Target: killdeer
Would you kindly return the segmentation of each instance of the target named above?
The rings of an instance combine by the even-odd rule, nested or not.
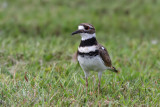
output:
[[[98,43],[96,39],[95,28],[94,29],[93,25],[87,23],[83,23],[78,26],[78,30],[72,33],[72,35],[79,34],[80,34],[81,38],[81,42],[78,48],[78,50],[76,56],[80,65],[83,70],[85,74],[86,84],[87,89],[88,87],[88,76],[90,71],[97,71],[98,73],[99,82],[98,85],[98,92],[99,94],[101,80],[102,72],[105,70],[110,70],[117,73],[120,72],[114,68],[112,65],[110,57],[105,47],[104,47]],[[86,92],[87,94],[87,91]]]

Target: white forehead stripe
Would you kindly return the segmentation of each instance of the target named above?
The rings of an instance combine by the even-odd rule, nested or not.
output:
[[[78,26],[79,31],[80,29],[84,29],[84,26]]]

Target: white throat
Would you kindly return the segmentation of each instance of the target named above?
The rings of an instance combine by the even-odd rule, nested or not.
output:
[[[82,33],[80,34],[81,36],[81,40],[86,40],[97,36],[96,35],[95,33],[92,34]]]

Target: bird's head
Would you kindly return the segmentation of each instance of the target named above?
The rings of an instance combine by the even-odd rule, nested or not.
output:
[[[94,27],[93,26],[93,25],[86,23],[82,23],[78,26],[78,30],[76,30],[76,31],[72,33],[72,35],[79,34],[81,35],[82,39],[83,40],[88,39],[94,37],[95,37],[95,32],[96,32]]]

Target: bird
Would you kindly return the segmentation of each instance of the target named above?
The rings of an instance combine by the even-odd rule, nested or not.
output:
[[[87,95],[88,83],[88,79],[89,73],[90,71],[94,71],[98,72],[98,80],[99,78],[98,87],[98,94],[100,93],[100,89],[101,79],[102,73],[106,70],[110,70],[116,73],[119,73],[119,69],[118,71],[112,64],[110,57],[106,48],[100,44],[98,42],[96,38],[96,31],[93,25],[92,24],[84,23],[80,23],[82,24],[78,25],[78,30],[77,30],[71,34],[74,35],[79,34],[81,36],[81,40],[80,44],[76,53],[76,57],[83,71],[84,71],[86,83],[86,93]]]

